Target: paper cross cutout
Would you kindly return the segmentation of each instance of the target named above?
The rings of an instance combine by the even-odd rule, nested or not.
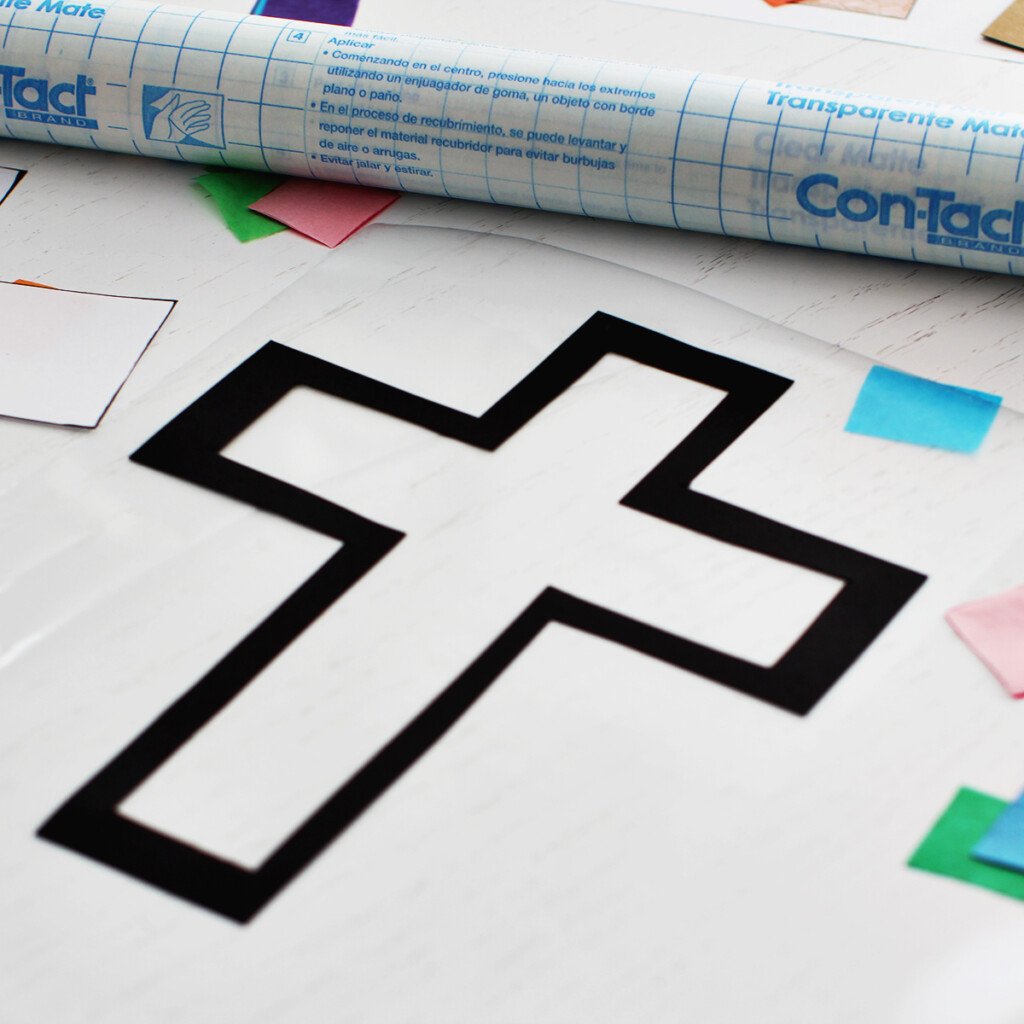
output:
[[[275,343],[267,344],[159,432],[132,457],[135,461],[248,503],[342,542],[340,550],[211,670],[44,823],[38,834],[239,921],[249,920],[451,728],[549,622],[555,622],[615,642],[801,715],[809,711],[888,623],[924,581],[919,574],[691,490],[689,484],[785,393],[792,381],[598,313],[480,417],[474,417]],[[291,390],[302,386],[372,409],[486,452],[497,453],[505,442],[605,356],[611,353],[726,393],[711,413],[619,501],[626,509],[844,581],[845,586],[782,657],[767,667],[718,651],[548,585],[495,638],[481,637],[476,658],[362,767],[252,871],[118,815],[116,807],[281,653],[304,629],[402,540],[403,533],[224,457],[220,452]]]

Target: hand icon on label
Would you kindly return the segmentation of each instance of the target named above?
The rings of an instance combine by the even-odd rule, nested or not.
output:
[[[158,111],[153,121],[150,133],[150,138],[173,142],[179,142],[187,140],[208,130],[211,124],[211,104],[204,100],[183,101],[180,92],[169,92],[163,99],[154,104]]]

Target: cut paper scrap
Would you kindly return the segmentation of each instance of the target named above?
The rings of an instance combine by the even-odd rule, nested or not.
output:
[[[957,634],[996,677],[1010,695],[1018,699],[1024,697],[1024,585],[1001,593],[959,605],[948,611],[944,617]]]
[[[977,451],[996,417],[1002,401],[1000,396],[936,382],[876,365],[870,371],[862,387],[845,428],[849,432],[965,453]]]
[[[24,279],[16,279],[13,283],[17,285],[55,290],[53,286],[37,282]]]
[[[1007,807],[1007,802],[968,788],[962,788],[908,861],[909,867],[956,879],[1019,899],[1024,900],[1024,875],[973,859],[970,852],[992,827]]]
[[[122,297],[0,282],[0,306],[5,326],[0,338],[0,415],[71,426],[95,427],[144,351],[173,308],[175,300]]]
[[[354,22],[359,0],[258,0],[250,12],[253,14],[290,20],[307,21],[330,25],[351,26]]]
[[[777,7],[785,5],[792,3],[800,2],[800,0],[765,0],[766,3],[773,7]]]
[[[284,226],[248,208],[251,204],[273,190],[286,179],[276,175],[243,171],[207,173],[196,179],[197,184],[211,196],[227,226],[239,241],[245,242],[268,236],[286,230]]]
[[[825,8],[842,12],[867,14],[882,17],[905,19],[909,16],[917,0],[804,0],[805,6]]]
[[[1024,0],[1016,0],[981,33],[990,40],[1013,47],[1024,49]]]
[[[25,175],[25,171],[12,168],[4,167],[0,167],[0,203],[6,200],[15,187]]]
[[[290,179],[270,193],[253,203],[250,208],[332,248],[338,245],[399,198],[400,193],[392,191],[347,184],[303,179]]]
[[[1019,873],[1024,871],[1024,795],[1022,795],[999,815],[994,823],[972,849],[972,856],[991,865],[1012,870]]]

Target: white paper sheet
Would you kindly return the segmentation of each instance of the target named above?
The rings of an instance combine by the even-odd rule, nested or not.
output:
[[[916,0],[906,18],[864,13],[863,8],[888,9],[906,6],[880,0],[858,3],[855,9],[828,9],[839,4],[831,2],[828,7],[802,3],[790,3],[773,8],[762,0],[618,0],[625,3],[667,8],[691,13],[720,16],[787,28],[816,31],[914,46],[1018,61],[1022,59],[1020,52],[984,39],[980,32],[1008,5],[1008,0],[972,0],[968,3],[945,0]]]
[[[0,787],[7,816],[0,840],[0,912],[13,942],[0,944],[7,1017],[12,1021],[196,1022],[480,1022],[674,1020],[680,1007],[705,1024],[788,1024],[819,1019],[824,991],[852,1020],[885,1021],[902,988],[950,950],[950,905],[965,932],[987,933],[1016,910],[986,895],[946,893],[944,883],[900,867],[950,785],[1016,773],[1019,726],[990,682],[945,667],[973,662],[939,616],[1020,529],[1022,417],[1005,412],[977,459],[844,434],[841,424],[868,362],[663,281],[547,247],[460,232],[372,226],[331,254],[320,269],[160,383],[160,404],[129,403],[109,434],[71,438],[59,465],[25,458],[0,509],[0,534],[15,570],[0,600],[7,655],[0,695]],[[33,835],[45,816],[186,690],[337,546],[290,523],[128,461],[126,454],[271,338],[394,386],[478,415],[526,374],[597,307],[797,382],[696,484],[702,492],[930,574],[923,590],[813,714],[802,720],[625,648],[559,627],[544,631],[470,714],[247,927],[240,927]],[[410,536],[304,634],[229,708],[136,791],[124,813],[227,857],[258,859],[356,759],[422,706],[489,636],[448,619],[432,634],[428,617],[388,634],[378,660],[369,634],[350,647],[350,599],[369,611],[392,558],[407,559],[407,582],[453,586],[434,542],[474,525],[470,515]],[[383,422],[351,439],[338,403],[297,393],[231,446],[230,455],[410,531],[432,513],[402,481],[430,467]],[[613,513],[625,479],[655,458],[708,402],[702,388],[657,380],[651,421],[631,423],[600,408],[586,420],[588,467],[626,466],[601,506]],[[578,561],[566,584],[685,629],[694,599],[659,602],[633,568],[659,576],[673,550],[660,542],[637,556],[619,582],[602,552]],[[786,610],[717,603],[739,640],[786,640]],[[496,536],[516,542],[520,496],[545,512],[550,474],[524,486]],[[534,569],[522,560],[468,611],[488,613]],[[460,510],[499,513],[482,488],[451,495]],[[569,434],[543,412],[537,422],[562,446]],[[268,765],[279,768],[269,790],[253,786]],[[482,464],[510,453],[457,452]],[[635,409],[641,392],[611,391]],[[634,381],[646,394],[652,383],[642,367]]]
[[[0,415],[73,426],[95,427],[139,358],[172,309],[174,300],[125,297],[75,292],[0,282],[0,309],[5,327],[0,335]]]
[[[834,593],[834,581],[733,551],[729,558],[671,527],[640,523],[630,536],[631,556],[610,575],[603,540],[629,524],[616,499],[716,403],[715,392],[608,359],[580,383],[575,406],[553,405],[519,441],[520,454],[465,452],[464,446],[303,388],[291,394],[226,449],[226,456],[408,533],[407,539],[120,806],[121,814],[253,869],[272,849],[473,657],[548,581],[739,655],[770,664]],[[443,231],[370,227],[345,256],[335,255],[221,342],[224,352],[244,353],[266,337],[477,415],[599,307],[703,345],[797,378],[793,393],[701,477],[701,489],[934,575],[926,600],[941,636],[942,599],[972,580],[993,536],[981,534],[941,564],[931,554],[976,514],[972,487],[999,488],[1021,442],[1022,417],[1009,414],[978,461],[845,435],[841,427],[868,364],[670,285],[547,247]],[[921,597],[889,634],[903,650],[930,628]],[[924,493],[962,496],[923,521],[918,501]],[[992,529],[1009,539],[1021,531],[1009,510]],[[707,578],[735,579],[737,589],[703,592]],[[564,537],[551,509],[570,517],[576,529]],[[417,273],[395,275],[396,254]],[[895,493],[902,477],[915,480],[915,490]],[[847,691],[861,675],[855,668],[839,686]],[[544,458],[554,458],[558,472],[540,473]],[[585,489],[604,476],[606,494]],[[553,454],[575,444],[571,460]]]

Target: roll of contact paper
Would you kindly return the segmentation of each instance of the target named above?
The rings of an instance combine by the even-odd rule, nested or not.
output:
[[[813,87],[267,18],[120,0],[101,6],[64,0],[0,0],[0,130],[2,136],[345,182],[421,193],[1017,274],[1024,272],[1024,117]]]

